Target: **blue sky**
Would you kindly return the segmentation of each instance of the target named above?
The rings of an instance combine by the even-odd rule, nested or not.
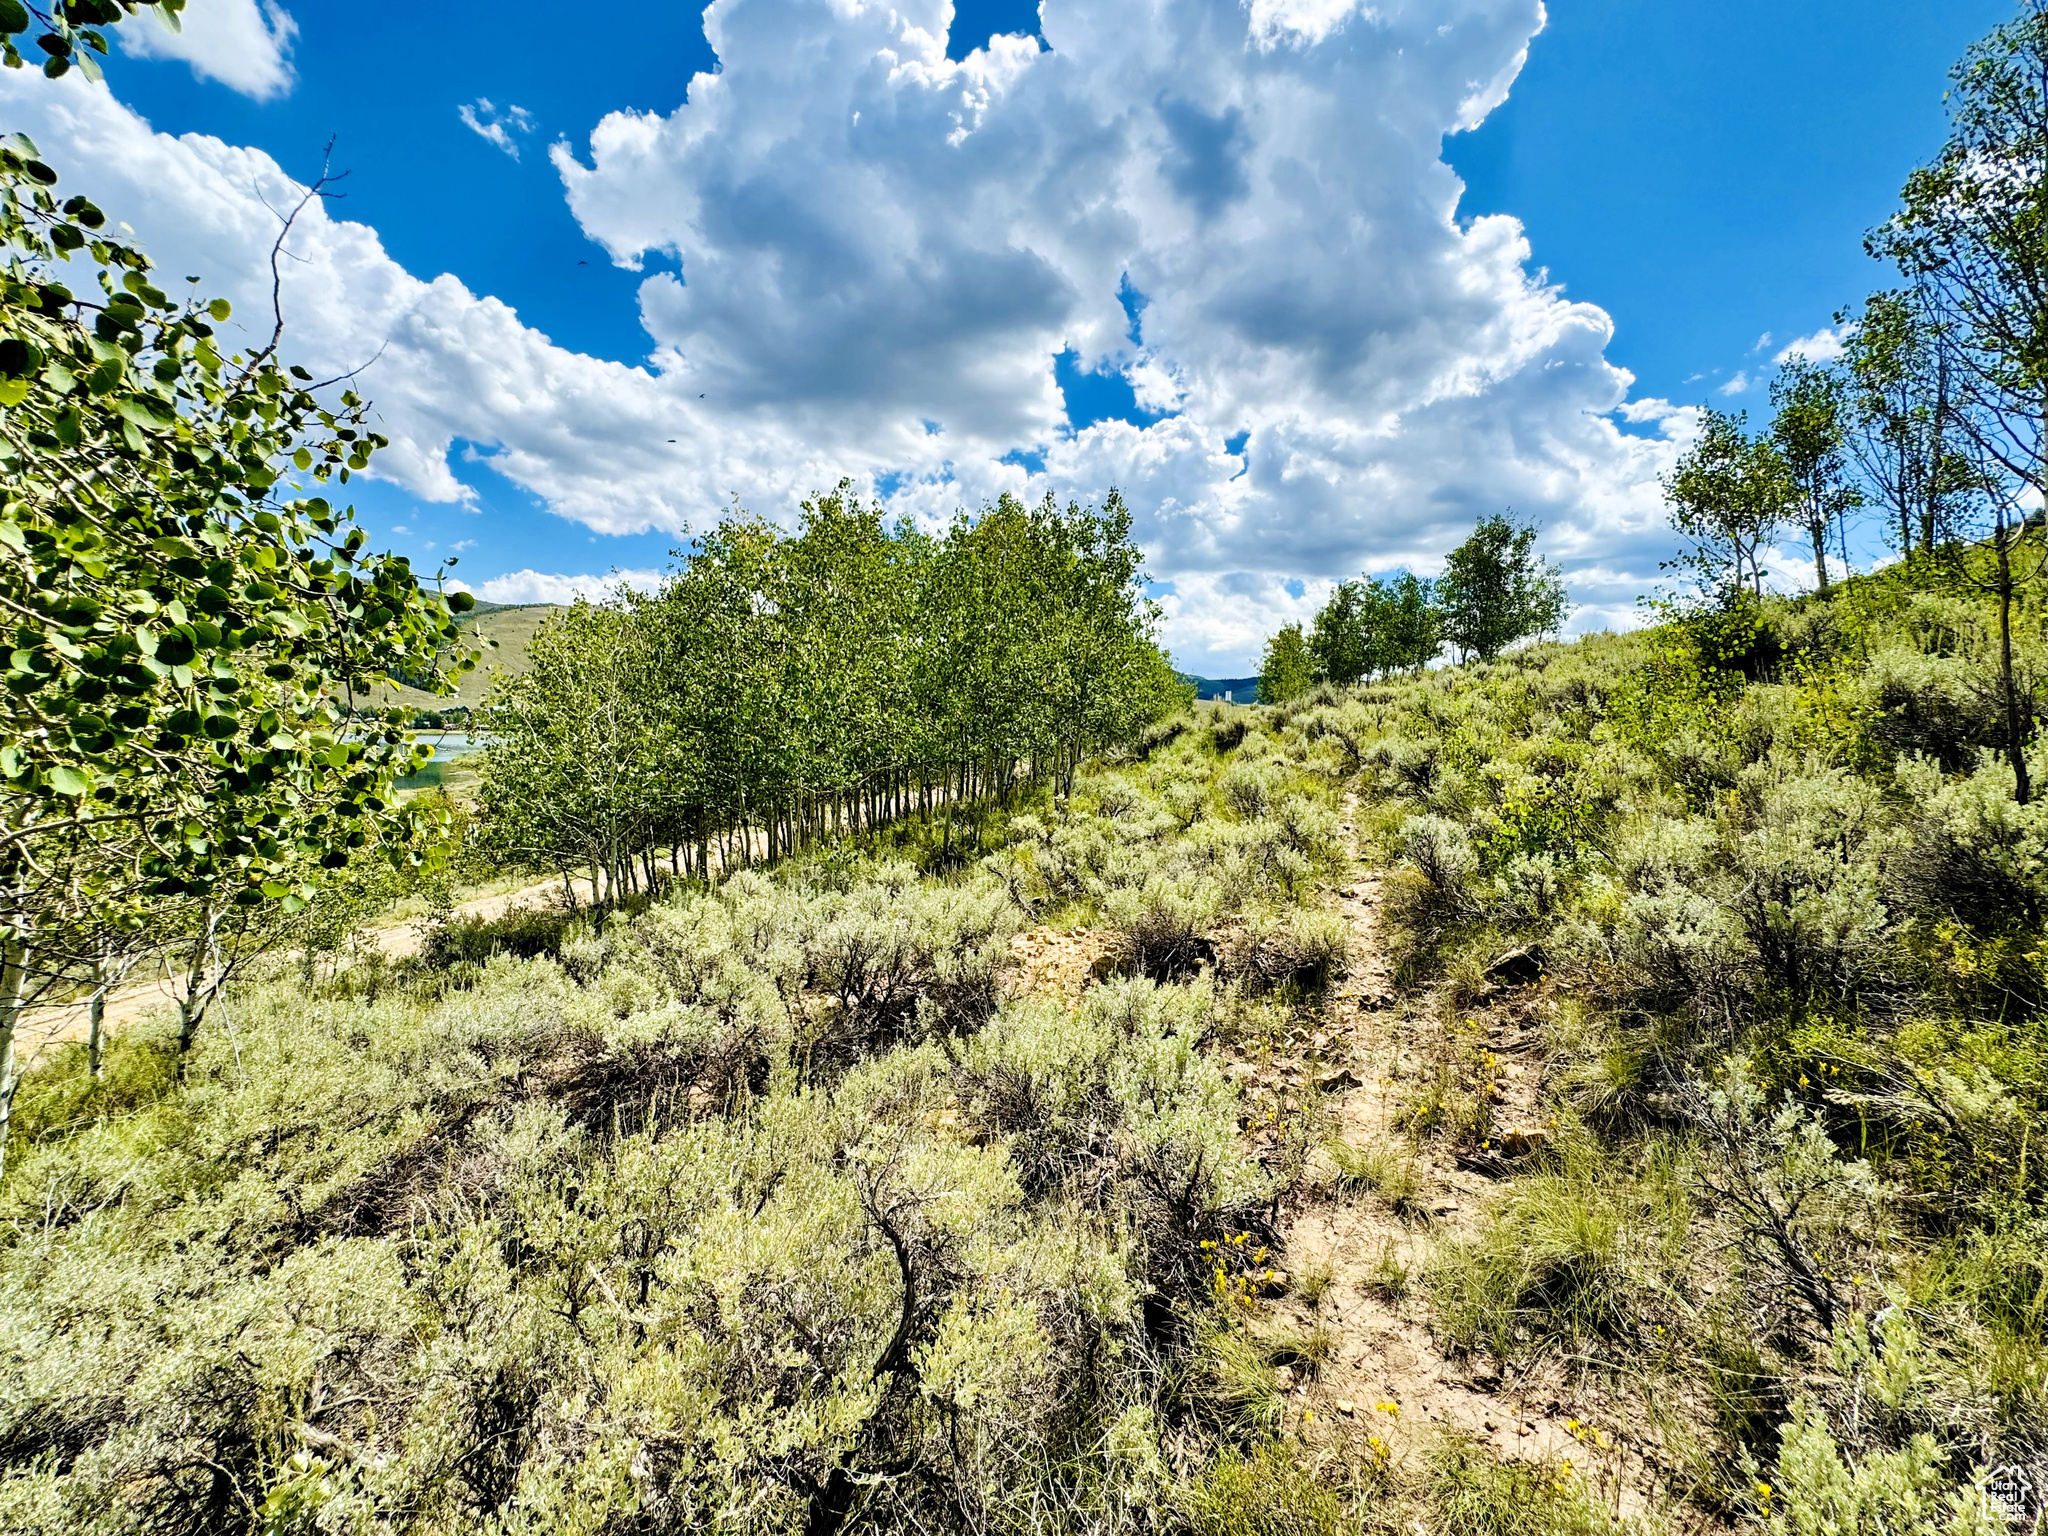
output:
[[[1942,141],[1945,73],[1967,46],[2014,13],[2006,0],[1828,0],[1724,0],[1710,7],[1673,5],[1660,0],[1557,0],[1507,101],[1475,132],[1446,140],[1446,156],[1468,184],[1463,213],[1514,213],[1527,227],[1538,261],[1574,296],[1601,305],[1617,322],[1608,356],[1636,373],[1639,389],[1679,399],[1725,401],[1715,390],[1742,372],[1761,383],[1778,346],[1825,326],[1834,313],[1887,281],[1861,248],[1862,232],[1888,215],[1906,175]],[[1760,409],[1766,391],[1757,387],[1736,403]]]
[[[11,116],[169,264],[251,301],[261,290],[264,206],[316,174],[329,139],[345,196],[301,226],[287,288],[293,333],[309,362],[358,363],[398,445],[356,498],[374,533],[427,560],[461,549],[461,576],[489,596],[548,598],[616,569],[645,575],[733,500],[775,517],[845,473],[907,514],[936,518],[1001,491],[1131,498],[1183,665],[1219,674],[1243,669],[1263,636],[1357,570],[1430,569],[1476,514],[1508,504],[1542,519],[1581,604],[1576,627],[1627,622],[1666,548],[1655,485],[1704,402],[1760,409],[1773,357],[1882,280],[1859,240],[1942,133],[1942,77],[1965,45],[2011,12],[1987,0],[1678,6],[1652,1],[1448,0],[1360,8],[1353,0],[1059,0],[945,5],[944,0],[742,0],[648,8],[579,49],[552,8],[461,0],[404,36],[331,5],[192,0],[186,41],[172,46],[134,22],[104,89],[1,80]]]

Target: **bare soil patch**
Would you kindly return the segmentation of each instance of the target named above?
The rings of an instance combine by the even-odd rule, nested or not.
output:
[[[1017,984],[1023,992],[1051,997],[1069,1006],[1078,1003],[1083,994],[1099,980],[1110,952],[1110,937],[1092,928],[1065,930],[1042,926],[1020,933],[1011,941],[1011,954],[1018,969]]]
[[[1484,1084],[1499,1132],[1487,1151],[1460,1156],[1444,1141],[1415,1136],[1401,1126],[1402,1112],[1440,1054],[1446,1019],[1426,1003],[1397,998],[1380,921],[1381,877],[1360,862],[1332,899],[1352,930],[1349,973],[1331,991],[1308,1078],[1324,1088],[1323,1107],[1341,1147],[1400,1173],[1386,1190],[1310,1197],[1286,1214],[1281,1236],[1291,1284],[1287,1294],[1263,1307],[1254,1327],[1267,1340],[1321,1337],[1322,1365],[1280,1368],[1289,1401],[1289,1428],[1324,1455],[1413,1467],[1430,1437],[1444,1430],[1590,1484],[1599,1502],[1625,1515],[1647,1508],[1656,1495],[1655,1446],[1636,1444],[1625,1428],[1634,1416],[1596,1380],[1559,1362],[1505,1374],[1490,1360],[1449,1356],[1432,1335],[1426,1289],[1430,1252],[1440,1243],[1475,1236],[1518,1153],[1542,1144],[1540,1031],[1531,1015],[1548,1005],[1539,986],[1504,991],[1459,1020],[1490,1055]],[[1338,1186],[1336,1159],[1321,1150],[1312,1156],[1308,1185]]]

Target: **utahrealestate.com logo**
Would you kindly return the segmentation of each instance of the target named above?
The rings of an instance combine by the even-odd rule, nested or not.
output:
[[[2048,1464],[2030,1466],[2010,1464],[1991,1468],[1980,1485],[1989,1502],[2004,1513],[2013,1530],[2031,1535],[2048,1530],[2048,1489]]]

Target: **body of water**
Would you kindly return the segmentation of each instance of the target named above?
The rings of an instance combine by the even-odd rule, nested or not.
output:
[[[481,737],[458,731],[422,732],[415,733],[414,741],[434,747],[433,761],[445,762],[479,749],[484,744]]]

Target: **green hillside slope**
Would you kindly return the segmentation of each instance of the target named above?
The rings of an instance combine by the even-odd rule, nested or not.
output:
[[[542,622],[558,605],[499,605],[480,601],[463,622],[470,645],[482,642],[483,656],[476,671],[460,680],[460,685],[454,697],[436,695],[403,685],[394,691],[399,702],[421,709],[446,709],[450,707],[473,707],[481,702],[490,677],[497,672],[516,677],[527,671],[527,648]]]

